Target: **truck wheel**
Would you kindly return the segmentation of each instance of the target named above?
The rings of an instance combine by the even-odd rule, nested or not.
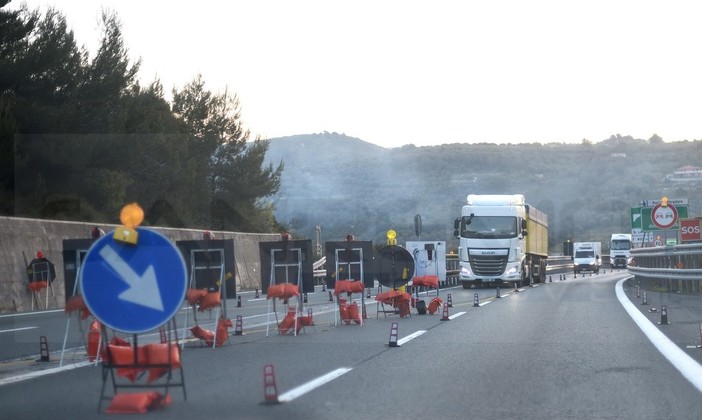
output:
[[[470,287],[469,283],[464,281],[463,283],[462,281],[462,285],[463,289],[469,289]]]

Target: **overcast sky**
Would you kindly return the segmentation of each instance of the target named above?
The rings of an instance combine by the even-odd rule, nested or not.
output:
[[[65,15],[79,42],[93,52],[99,40],[100,9],[114,10],[121,20],[126,45],[133,57],[142,59],[140,78],[145,84],[159,78],[168,92],[189,82],[200,72],[210,90],[235,92],[240,98],[243,122],[253,133],[269,138],[326,131],[342,133],[387,147],[452,143],[581,142],[584,138],[596,143],[617,134],[647,139],[656,133],[666,141],[702,139],[702,1],[596,0],[578,1],[512,0],[402,1],[210,0],[28,0],[30,8],[53,5]]]

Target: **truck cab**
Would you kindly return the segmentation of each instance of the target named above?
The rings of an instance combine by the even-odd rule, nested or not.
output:
[[[630,258],[631,240],[631,234],[612,234],[610,245],[610,264],[612,268],[626,268]]]
[[[524,195],[478,195],[470,194],[459,218],[454,221],[454,236],[459,239],[459,255],[460,265],[459,280],[465,289],[486,284],[498,285],[508,282],[516,284],[523,284],[537,280],[542,281],[545,271],[545,263],[547,256],[547,216],[524,203]]]

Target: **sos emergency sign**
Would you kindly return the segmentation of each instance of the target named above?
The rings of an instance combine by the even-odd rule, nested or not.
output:
[[[701,219],[680,219],[680,225],[681,241],[685,242],[702,241]]]

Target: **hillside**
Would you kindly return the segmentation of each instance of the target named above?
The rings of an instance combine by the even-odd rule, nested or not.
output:
[[[686,165],[699,165],[702,160],[702,141],[663,142],[658,139],[644,140],[618,136],[596,143],[566,144],[448,144],[426,147],[407,146],[388,149],[337,133],[324,133],[271,139],[267,160],[276,163],[282,159],[285,164],[281,188],[275,199],[277,220],[292,227],[298,237],[314,237],[315,226],[321,226],[323,241],[339,239],[352,232],[360,239],[384,243],[387,229],[395,229],[401,242],[416,239],[413,216],[420,213],[423,223],[422,239],[446,240],[450,246],[455,245],[452,234],[453,221],[459,214],[467,193],[523,193],[529,203],[548,214],[550,227],[549,238],[552,253],[559,252],[563,240],[597,240],[607,244],[611,232],[630,232],[629,211],[644,199],[655,199],[665,195],[674,198],[688,198],[691,215],[699,215],[702,207],[702,182],[671,182],[665,176]]]

